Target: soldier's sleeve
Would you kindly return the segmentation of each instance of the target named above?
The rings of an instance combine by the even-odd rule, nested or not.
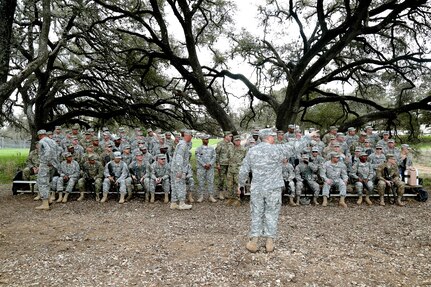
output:
[[[77,161],[73,161],[73,172],[70,176],[71,178],[75,178],[78,179],[79,177],[80,171],[80,167]]]
[[[371,181],[374,179],[375,175],[374,169],[373,169],[371,164],[369,163],[368,162],[369,167],[369,171],[367,179]]]
[[[186,146],[187,145],[182,144],[177,146],[177,150],[172,161],[172,164],[175,171],[180,172],[185,172],[183,169],[184,158],[183,157]]]
[[[294,169],[292,164],[288,163],[287,165],[288,171],[288,181],[293,181],[295,177],[295,174]]]
[[[219,142],[216,147],[215,149],[216,157],[216,162],[214,162],[218,165],[220,162],[220,158],[221,146],[221,142]]]
[[[350,176],[353,180],[358,180],[359,178],[358,174],[357,176],[358,168],[359,163],[357,162],[355,162],[355,163],[352,167],[351,171]]]
[[[210,162],[211,166],[215,166],[214,165],[216,161],[216,154],[215,149],[212,149]]]
[[[121,168],[121,174],[119,178],[119,180],[122,179],[120,180],[125,180],[128,176],[128,170],[127,165],[124,161]]]
[[[195,151],[196,158],[197,164],[202,165],[200,166],[204,166],[205,165],[205,161],[204,163],[201,153],[202,148],[200,147],[198,147]]]
[[[104,177],[104,170],[103,166],[100,162],[96,162],[96,163],[98,166],[97,170],[97,174],[95,178],[96,179],[98,178],[103,179]]]
[[[60,166],[59,171],[59,173],[61,177],[64,177],[65,175],[65,171],[64,162],[65,161],[61,162],[59,168]]]
[[[384,172],[383,172],[385,164],[384,163],[382,164],[378,166],[377,165],[376,176],[377,180],[385,180],[384,176]]]
[[[297,182],[303,182],[303,179],[301,175],[300,165],[297,165],[295,168],[295,178]]]
[[[156,178],[155,168],[155,164],[157,163],[152,163],[152,164],[147,166],[147,173],[148,177],[154,180],[156,180],[157,176]]]
[[[312,172],[318,172],[319,168],[319,164],[316,162],[309,162],[308,165]]]
[[[246,155],[242,162],[239,172],[238,179],[239,186],[244,187],[248,178],[249,172],[251,171],[250,160],[250,152],[246,154]]]
[[[328,179],[326,175],[326,171],[327,167],[326,168],[326,163],[324,163],[321,168],[320,171],[320,176],[325,182]]]
[[[168,163],[166,163],[166,174],[162,177],[164,181],[165,180],[169,178],[170,170],[170,164]]]
[[[109,169],[108,165],[109,167],[109,162],[107,162],[104,168],[104,177],[109,177],[110,175]]]
[[[347,181],[348,180],[347,167],[345,164],[342,164],[341,172],[341,176],[343,180],[343,181]]]

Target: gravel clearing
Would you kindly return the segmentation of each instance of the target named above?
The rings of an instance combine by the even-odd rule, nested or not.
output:
[[[77,195],[72,196],[72,201],[65,204],[55,203],[50,211],[34,211],[39,202],[34,202],[30,194],[11,196],[11,185],[1,185],[0,193],[0,286],[279,286],[431,286],[431,221],[430,202],[420,203],[408,198],[406,207],[386,206],[355,206],[353,199],[348,199],[348,209],[339,208],[333,201],[328,208],[310,206],[290,207],[283,205],[279,225],[279,235],[274,253],[266,253],[263,239],[259,252],[251,255],[245,248],[249,226],[249,206],[247,202],[238,208],[225,206],[222,202],[194,204],[191,211],[174,211],[159,201],[154,204],[143,203],[141,198],[135,198],[130,202],[120,206],[112,196],[106,204],[100,204],[88,198],[83,202],[75,202]]]

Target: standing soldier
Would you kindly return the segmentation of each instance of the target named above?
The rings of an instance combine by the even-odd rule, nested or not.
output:
[[[40,130],[37,132],[39,139],[39,154],[40,162],[38,171],[37,182],[38,187],[41,199],[43,204],[35,208],[38,210],[49,210],[49,199],[48,199],[50,188],[50,167],[58,168],[57,153],[56,155],[57,147],[55,141],[46,136],[46,130]]]
[[[377,181],[377,190],[379,194],[380,198],[380,205],[383,206],[385,205],[384,200],[384,195],[386,188],[396,188],[397,192],[397,198],[396,203],[400,206],[406,205],[402,201],[402,197],[404,193],[405,185],[403,181],[401,181],[399,172],[396,160],[395,155],[391,154],[386,154],[386,162],[378,166],[376,174]]]
[[[239,134],[233,137],[234,145],[229,151],[228,154],[229,162],[227,176],[228,199],[227,205],[240,206],[240,201],[236,190],[238,186],[238,176],[240,167],[245,156],[247,152],[245,148],[241,146],[241,138]]]
[[[112,184],[119,187],[120,197],[119,203],[121,204],[125,202],[126,186],[126,179],[128,176],[128,168],[126,164],[122,160],[121,153],[117,151],[113,153],[115,158],[109,162],[105,165],[104,174],[105,177],[103,183],[103,197],[101,200],[102,204],[107,201],[107,196]]]
[[[81,172],[82,176],[78,181],[78,186],[80,193],[80,197],[76,200],[81,202],[84,198],[84,194],[86,190],[94,184],[94,189],[96,197],[96,201],[99,202],[100,200],[100,192],[102,188],[102,182],[104,174],[104,170],[103,166],[100,161],[95,160],[97,159],[96,154],[90,154],[87,159],[88,159],[82,166]]]
[[[285,138],[284,137],[284,131],[282,130],[278,130],[277,133],[277,137],[275,141],[275,144],[283,144],[287,142]]]
[[[282,160],[290,157],[293,150],[293,148],[289,143],[274,145],[276,133],[269,129],[262,129],[259,134],[262,142],[251,149],[247,153],[240,168],[238,192],[244,187],[250,171],[254,175],[251,182],[250,197],[251,229],[249,234],[250,239],[246,246],[247,250],[255,253],[258,249],[258,241],[261,236],[266,237],[266,251],[271,253],[274,249],[274,244],[273,240],[276,236],[279,213],[281,205],[281,189],[284,185],[282,173]],[[303,148],[309,143],[310,139],[307,135],[303,140]],[[315,132],[308,134],[313,137]]]
[[[210,136],[205,134],[202,138],[202,145],[195,150],[196,159],[197,163],[197,176],[199,188],[198,189],[199,197],[196,202],[202,202],[204,197],[205,184],[206,184],[210,202],[216,202],[216,199],[214,197],[214,167],[216,159],[216,153],[213,147],[208,146]]]
[[[364,187],[365,189],[365,195],[366,193],[365,202],[369,205],[373,205],[369,197],[372,192],[374,188],[374,170],[370,162],[367,161],[368,157],[368,153],[362,152],[359,157],[359,161],[356,161],[352,167],[352,171],[350,174],[351,179],[354,183],[356,189],[358,193],[358,199],[357,203],[358,205],[362,204],[363,192]]]
[[[233,143],[231,142],[232,138],[232,134],[229,130],[224,133],[224,139],[217,144],[216,149],[216,167],[218,172],[219,180],[218,186],[219,190],[219,199],[224,200],[224,193],[227,187],[227,174],[229,163],[229,157],[228,159],[229,150],[233,147]]]
[[[74,187],[78,181],[80,173],[80,169],[78,161],[73,160],[72,154],[69,152],[65,152],[65,160],[61,162],[59,170],[60,175],[57,181],[57,192],[59,193],[59,197],[56,202],[66,203],[68,199],[69,194],[72,192]],[[67,184],[64,197],[63,196],[64,184]]]
[[[192,134],[190,130],[185,130],[183,139],[179,142],[176,148],[172,159],[171,168],[171,188],[172,188],[170,209],[175,209],[186,210],[192,208],[192,205],[185,204],[186,194],[186,177],[188,169],[190,158],[190,154]],[[176,203],[179,201],[179,204]]]
[[[155,191],[157,186],[161,186],[164,193],[164,203],[168,203],[169,201],[170,182],[169,178],[170,170],[170,166],[167,162],[166,155],[162,154],[158,154],[156,161],[152,163],[147,171],[149,178],[150,176],[149,190],[151,198],[150,199],[150,203],[154,203],[155,199]]]
[[[319,196],[320,191],[320,187],[317,181],[317,174],[319,171],[319,166],[318,162],[311,161],[307,154],[302,154],[302,161],[295,167],[295,171],[296,185],[297,194],[301,194],[305,184],[313,193],[313,204],[319,205],[317,200]]]
[[[339,161],[340,157],[340,154],[333,152],[330,155],[330,159],[324,163],[320,172],[320,176],[324,181],[323,190],[322,188],[323,201],[322,206],[327,206],[327,199],[329,195],[330,187],[335,186],[339,189],[340,196],[339,206],[346,208],[347,206],[345,202],[346,191],[346,187],[348,179],[347,172],[347,168],[345,164]]]

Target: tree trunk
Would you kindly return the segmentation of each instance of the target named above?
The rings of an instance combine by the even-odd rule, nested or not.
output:
[[[12,28],[17,1],[15,0],[0,0],[0,19],[2,19],[0,22],[0,84],[6,83],[9,70],[9,62],[10,58],[11,46]]]

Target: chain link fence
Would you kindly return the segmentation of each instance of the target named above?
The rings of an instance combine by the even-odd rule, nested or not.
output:
[[[3,137],[0,137],[0,149],[6,149],[10,148],[19,149],[29,149],[30,147],[30,140],[16,140]]]

